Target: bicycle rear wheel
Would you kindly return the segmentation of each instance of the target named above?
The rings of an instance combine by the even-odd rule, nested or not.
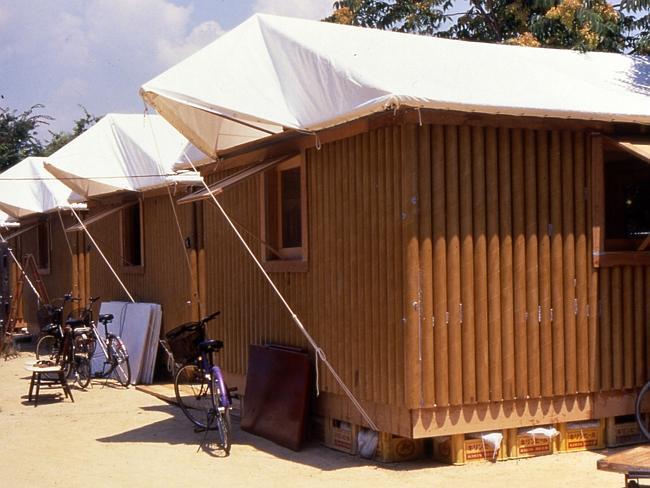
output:
[[[75,358],[76,366],[76,379],[79,385],[82,389],[86,389],[90,383],[91,377],[90,362],[88,358],[83,356],[78,356]]]
[[[217,431],[219,446],[224,450],[227,455],[230,453],[231,445],[231,432],[230,409],[230,403],[228,400],[228,391],[220,371],[217,367],[213,369],[212,390],[213,415],[214,419],[210,428]]]
[[[210,428],[213,405],[210,383],[204,371],[195,365],[189,364],[181,367],[176,374],[174,382],[175,395],[178,403],[186,417],[196,426],[203,429]]]
[[[647,382],[638,394],[636,401],[635,411],[637,423],[641,431],[646,439],[650,440],[650,429],[648,425],[648,415],[650,412],[650,382]]]
[[[110,338],[109,348],[111,349],[112,363],[113,361],[111,368],[114,376],[122,386],[127,387],[131,381],[131,373],[128,355],[125,346],[120,338],[116,336]]]

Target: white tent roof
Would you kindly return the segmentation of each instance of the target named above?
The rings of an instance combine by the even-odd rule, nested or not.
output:
[[[174,174],[173,165],[187,157],[195,161],[205,160],[206,156],[197,149],[182,135],[159,115],[127,114],[107,114],[96,124],[50,156],[45,159],[45,168],[74,191],[86,198],[119,191],[142,191],[165,185],[170,182],[199,183],[200,179],[197,173]]]
[[[378,111],[404,106],[497,114],[562,117],[589,120],[650,123],[650,58],[608,53],[582,53],[568,50],[533,48],[452,40],[265,15],[256,15],[196,53],[142,86],[141,93],[144,99],[206,153],[215,156],[219,146],[215,141],[232,122],[212,115],[217,114],[258,126],[262,124],[306,130],[317,130]]]
[[[36,157],[29,157],[0,174],[0,209],[13,217],[18,218],[37,213],[44,213],[54,210],[58,207],[69,206],[69,201],[79,201],[80,197],[74,193],[65,185],[56,179],[44,169],[43,164],[44,158]]]
[[[4,228],[13,227],[15,226],[14,222],[12,221],[12,217],[6,213],[2,211],[0,211],[0,228]]]

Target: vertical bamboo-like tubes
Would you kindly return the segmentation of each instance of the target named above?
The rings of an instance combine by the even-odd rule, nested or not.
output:
[[[372,263],[378,259],[378,241],[380,237],[377,230],[378,214],[378,198],[377,194],[370,196],[370,228],[369,255]],[[380,149],[378,139],[385,134],[378,131],[372,131],[370,135],[369,160],[369,175],[370,187],[375,191],[378,187],[378,179],[377,170]],[[386,363],[385,358],[381,358],[376,354],[372,356],[373,386],[375,398],[384,398],[385,386],[382,376],[382,363]],[[372,308],[371,315],[373,323],[379,323],[381,319],[377,306],[377,285],[379,278],[379,269],[373,266],[371,273],[371,280],[368,284],[371,299],[370,304]],[[372,336],[372,343],[373,351],[380,351],[381,346],[379,333],[375,332]],[[333,276],[332,281],[336,284],[338,280],[337,276]],[[331,183],[336,187],[337,175]],[[404,296],[400,296],[402,307],[404,304]],[[401,317],[405,317],[403,310]],[[345,347],[342,343],[339,347]],[[405,271],[400,269],[401,274]],[[398,239],[402,236],[397,235]],[[400,199],[399,206],[402,203]]]
[[[472,162],[474,247],[475,321],[477,402],[489,402],[490,396],[489,351],[487,269],[486,218],[485,167],[485,151],[484,130],[480,127],[473,127],[472,132]]]
[[[449,323],[449,365],[450,387],[450,403],[455,406],[463,402],[462,387],[463,369],[461,323],[460,315],[461,299],[460,266],[459,217],[459,198],[458,191],[459,187],[458,172],[458,128],[454,126],[445,126],[445,168],[446,198],[447,264],[447,284]]]
[[[523,137],[522,129],[512,129],[512,199],[513,261],[514,309],[513,319],[515,339],[515,393],[517,398],[526,398],[528,394],[527,320],[526,313],[526,269],[525,196]]]
[[[646,324],[650,323],[650,267],[645,267],[645,292],[644,296],[645,312],[645,319],[644,323]],[[646,355],[650,350],[650,332],[646,331],[645,340],[645,347]],[[646,381],[650,376],[650,361],[645,361],[646,366],[645,375]]]
[[[601,387],[600,346],[598,328],[599,313],[598,290],[598,271],[594,266],[594,259],[593,255],[594,249],[594,219],[592,214],[592,210],[594,201],[594,191],[593,187],[594,181],[592,172],[593,160],[593,150],[594,138],[590,136],[587,140],[588,144],[588,148],[585,155],[586,159],[586,164],[585,171],[588,202],[586,211],[587,221],[587,249],[589,292],[588,317],[589,353],[588,362],[589,366],[590,388],[592,392],[599,391]]]
[[[526,315],[527,343],[528,393],[530,397],[536,398],[541,395],[540,346],[540,325],[538,317],[539,296],[538,291],[539,283],[538,262],[537,191],[535,133],[531,130],[526,130],[524,136],[525,157],[524,164],[525,186],[525,229],[526,263]]]
[[[419,162],[418,166],[419,198],[420,207],[419,212],[420,261],[422,281],[421,286],[422,301],[420,314],[422,331],[422,387],[425,407],[433,407],[435,402],[433,317],[433,266],[432,243],[432,204],[431,181],[431,153],[430,126],[425,125],[419,127],[418,134]]]
[[[397,176],[401,174],[401,162],[400,157],[401,153],[400,138],[400,128],[395,125],[392,129],[392,138],[391,147],[394,161],[397,169],[393,174]],[[395,345],[393,359],[395,367],[397,371],[404,371],[405,365],[405,359],[403,355],[399,353],[403,346],[404,334],[394,334],[394,341]],[[396,262],[401,268],[395,268],[396,277],[395,282],[399,289],[403,289],[404,285],[404,278],[401,272],[402,266],[402,252],[396,252]],[[394,177],[394,182],[393,187],[394,193],[395,209],[399,208],[400,202],[400,180]],[[405,386],[402,380],[397,385],[396,391],[398,395],[397,399],[404,398],[404,391]],[[398,246],[402,245],[398,236],[396,236],[395,243]]]
[[[498,152],[497,131],[493,128],[486,128],[485,138],[486,148],[486,207],[487,213],[486,217],[487,233],[487,273],[489,354],[490,386],[490,400],[499,401],[503,399],[503,372],[501,326],[501,281],[499,223],[499,205],[497,196],[499,191]]]
[[[559,395],[565,395],[565,361],[564,338],[564,314],[563,291],[562,222],[562,182],[560,148],[560,135],[555,131],[551,131],[550,167],[550,195],[551,217],[551,282],[552,312],[553,348],[553,372],[554,394]]]
[[[625,266],[623,269],[623,286],[622,290],[623,296],[623,355],[624,377],[624,388],[632,388],[634,385],[634,310],[633,299],[634,295],[633,286],[633,271],[631,266]]]
[[[344,355],[344,378],[348,385],[354,384],[354,377],[351,365],[355,362],[353,347],[349,346],[355,343],[353,335],[353,324],[351,314],[353,303],[351,299],[352,292],[351,287],[351,269],[350,235],[352,234],[351,219],[345,215],[348,208],[352,208],[350,200],[350,180],[351,176],[350,163],[348,156],[351,139],[343,139],[339,147],[340,149],[337,155],[337,164],[341,169],[341,175],[337,181],[340,188],[340,197],[337,201],[337,205],[340,209],[341,215],[338,232],[345,236],[341,241],[340,275],[342,295],[340,301],[342,306],[340,323],[344,329],[343,336],[345,340]],[[379,310],[382,317],[387,317],[385,290],[381,287],[378,300]],[[382,349],[380,351],[382,358],[387,356],[384,342],[388,342],[385,336],[387,332],[386,327],[381,326]],[[385,232],[378,233],[383,237],[379,239],[380,248],[379,253],[380,259],[384,259],[385,253],[381,248],[386,246]],[[385,215],[383,211],[384,200],[379,198],[379,223],[385,223]],[[393,378],[388,372],[388,366],[383,373],[387,379],[386,384],[390,389]],[[381,179],[385,174],[383,167],[378,167],[377,171]],[[380,194],[385,195],[385,187],[381,181],[379,187]],[[297,286],[292,286],[291,290],[296,290]]]
[[[561,135],[562,202],[563,263],[564,323],[565,366],[566,392],[572,394],[577,391],[576,325],[575,278],[574,191],[572,134],[565,130]]]
[[[613,389],[622,389],[624,385],[623,346],[623,321],[622,298],[622,273],[620,267],[613,267],[611,273],[611,308],[612,312],[611,319],[612,360],[613,380]]]
[[[590,366],[589,361],[588,298],[589,287],[588,282],[588,271],[589,263],[587,255],[587,242],[585,226],[586,215],[585,202],[586,187],[585,182],[585,147],[583,134],[580,132],[575,134],[574,147],[574,197],[575,219],[575,261],[576,277],[575,286],[577,305],[576,330],[577,387],[577,391],[584,393],[589,391]]]
[[[78,232],[78,242],[82,243],[78,247],[78,251],[76,257],[78,278],[78,287],[77,296],[81,299],[80,303],[85,305],[87,303],[86,288],[87,288],[86,281],[87,277],[86,260],[86,255],[84,243],[85,243],[85,236],[80,232]]]
[[[409,408],[419,408],[423,402],[421,387],[422,383],[420,357],[420,274],[418,228],[418,168],[417,145],[417,134],[415,125],[408,124],[402,127],[401,133],[402,137],[402,237],[404,254],[403,263],[405,285],[404,290],[404,315],[406,319],[404,339],[405,377],[405,383],[406,403]]]
[[[80,296],[81,292],[80,281],[79,264],[79,260],[83,258],[83,254],[84,250],[80,243],[80,232],[76,232],[70,236],[71,245],[73,245],[73,254],[70,259],[71,259],[72,278],[72,292],[74,296]]]
[[[448,368],[449,364],[447,306],[447,291],[446,276],[447,272],[446,253],[445,166],[444,128],[436,124],[432,129],[432,177],[433,211],[433,257],[434,317],[435,377],[436,405],[441,406],[449,405],[449,383]]]
[[[365,323],[364,332],[369,339],[373,333],[372,297],[370,291],[370,284],[372,280],[372,267],[367,264],[370,257],[371,223],[370,204],[369,197],[362,198],[362,230],[363,240],[361,246],[361,253],[364,257],[366,264],[363,269],[363,303],[364,319]],[[361,373],[364,377],[365,392],[366,398],[374,398],[373,363],[373,340],[368,340],[364,356],[363,369]],[[362,187],[368,191],[372,191],[370,179],[370,136],[367,132],[362,135],[362,158],[359,162],[361,166],[361,173],[360,178]],[[329,232],[325,231],[324,253],[327,253],[327,243]],[[331,313],[326,299],[324,309],[326,317]],[[323,205],[324,219],[327,223],[327,207]],[[329,187],[323,181],[323,193],[327,192]],[[328,163],[326,159],[322,161],[323,167]],[[327,280],[328,273],[325,267],[325,276]],[[328,229],[327,224],[323,228]]]
[[[634,368],[635,372],[634,377],[634,386],[641,387],[645,382],[645,369],[647,361],[645,353],[645,338],[643,301],[644,299],[644,275],[642,267],[635,267],[634,272]]]
[[[192,239],[192,247],[186,251],[189,255],[190,266],[189,281],[190,279],[189,287],[191,295],[190,320],[195,321],[200,319],[199,304],[199,290],[198,292],[199,282],[198,255],[198,236],[199,228],[198,213],[197,209],[198,203],[196,202],[191,205],[191,217],[192,227],[191,231]]]
[[[463,404],[475,403],[477,398],[476,387],[476,364],[474,293],[475,289],[474,268],[473,220],[472,193],[472,177],[471,130],[469,126],[461,126],[459,130],[459,153],[460,217],[461,259],[460,263],[462,316],[461,318],[463,370]]]
[[[498,163],[499,173],[499,231],[501,246],[500,258],[501,276],[501,321],[503,364],[503,399],[513,399],[515,395],[515,368],[514,345],[513,304],[513,256],[512,233],[512,199],[511,166],[510,135],[508,129],[500,128],[498,132],[499,136],[498,147],[499,159]]]
[[[600,333],[600,356],[601,360],[600,377],[601,377],[600,386],[602,391],[606,391],[611,389],[613,385],[612,377],[613,371],[612,359],[613,355],[612,332],[612,310],[611,291],[610,268],[601,268],[599,278],[600,297],[601,301],[600,310],[600,321],[599,325]]]
[[[552,302],[551,297],[551,249],[549,213],[549,165],[548,132],[539,130],[536,134],[537,148],[537,178],[538,212],[539,256],[539,304],[538,315],[540,331],[541,394],[545,397],[552,396],[554,391],[553,384],[553,337],[551,319]]]

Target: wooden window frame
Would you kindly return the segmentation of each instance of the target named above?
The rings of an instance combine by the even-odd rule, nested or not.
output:
[[[650,251],[636,251],[632,250],[622,251],[606,251],[606,224],[605,220],[606,210],[605,179],[605,146],[614,147],[615,143],[609,141],[600,134],[591,134],[591,165],[592,197],[591,201],[592,225],[593,266],[599,268],[621,266],[650,266]]]
[[[50,218],[46,218],[39,221],[36,226],[36,255],[37,271],[43,275],[48,275],[51,273],[52,251],[52,236]],[[41,248],[40,229],[41,225],[45,225],[47,236],[47,267],[41,267],[40,256],[41,258]]]
[[[133,273],[135,274],[144,273],[145,265],[145,247],[144,243],[145,239],[144,231],[143,206],[143,202],[139,200],[119,211],[119,229],[120,251],[120,261],[121,269],[127,273]],[[139,211],[140,241],[140,264],[134,265],[125,264],[125,247],[124,224],[124,212],[130,209],[133,206],[137,206]]]
[[[261,181],[260,185],[261,244],[262,263],[265,270],[269,272],[308,272],[308,235],[307,180],[304,150],[302,153],[266,171],[260,175]],[[276,228],[272,235],[268,228],[268,210],[269,191],[268,187],[270,178],[280,179],[280,172],[300,167],[301,232],[301,246],[293,248],[273,248],[271,243],[277,240],[282,231],[281,213],[279,209],[281,204],[280,200],[281,196],[278,191],[274,212],[278,215]]]

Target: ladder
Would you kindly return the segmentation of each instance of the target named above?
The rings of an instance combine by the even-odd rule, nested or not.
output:
[[[38,301],[42,304],[49,304],[50,300],[44,283],[39,272],[35,258],[32,254],[25,254],[22,261],[22,266],[16,262],[19,268],[16,289],[12,297],[9,314],[4,335],[9,336],[13,333],[17,323],[22,320],[22,316],[18,316],[23,293],[25,280],[36,295]],[[28,275],[31,275],[31,281]]]

